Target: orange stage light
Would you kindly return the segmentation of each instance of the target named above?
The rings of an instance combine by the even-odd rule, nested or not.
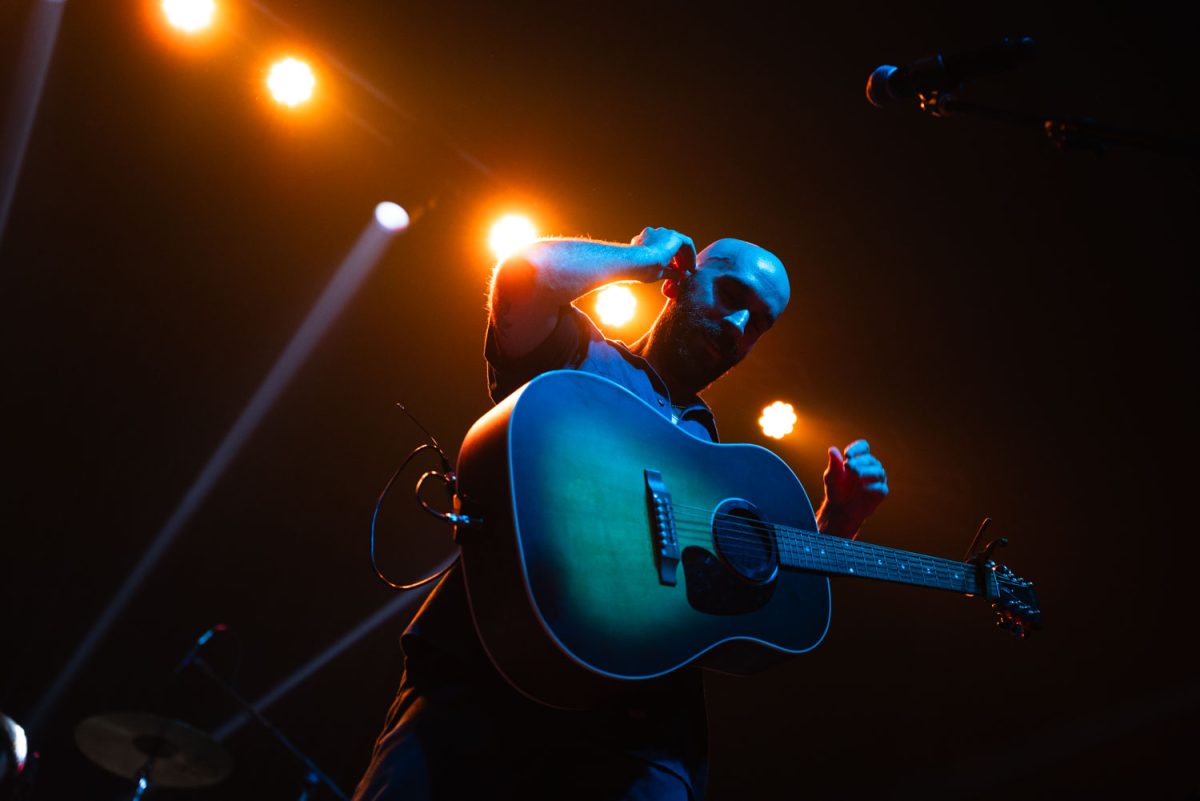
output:
[[[765,435],[777,439],[781,439],[793,431],[797,422],[798,418],[792,405],[781,401],[776,401],[763,409],[762,414],[758,421]]]
[[[267,85],[274,99],[278,102],[290,107],[294,107],[311,99],[316,83],[315,75],[308,64],[295,58],[289,57],[281,60],[272,65],[267,80]]]
[[[214,0],[162,0],[161,7],[168,23],[173,27],[185,33],[190,34],[196,33],[207,28],[212,24],[216,11],[216,5]]]
[[[633,318],[637,305],[637,299],[628,286],[617,284],[606,287],[597,294],[595,305],[595,310],[602,323],[616,327],[624,326]]]
[[[527,217],[517,214],[509,214],[502,217],[493,224],[488,240],[489,246],[497,260],[502,260],[517,250],[537,239],[537,231],[533,223]]]

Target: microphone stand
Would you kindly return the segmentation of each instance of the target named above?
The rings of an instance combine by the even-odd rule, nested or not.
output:
[[[985,106],[959,99],[952,94],[932,91],[918,94],[920,108],[939,118],[959,114],[970,115],[1013,125],[1020,128],[1041,130],[1060,150],[1079,149],[1102,152],[1105,145],[1129,147],[1178,158],[1193,159],[1200,157],[1200,139],[1193,137],[1176,137],[1113,127],[1088,118],[1080,119],[1061,119]]]
[[[312,791],[321,784],[325,785],[342,801],[351,801],[348,797],[328,775],[318,768],[314,762],[297,748],[282,732],[271,723],[250,703],[245,699],[202,658],[196,656],[190,663],[198,668],[226,692],[250,716],[271,734],[303,767],[306,772],[302,783],[303,787],[298,801],[307,801]]]

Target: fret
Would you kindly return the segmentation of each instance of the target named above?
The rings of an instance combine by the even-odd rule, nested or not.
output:
[[[775,526],[780,561],[783,566],[831,574],[863,577],[971,594],[979,594],[978,578],[974,566],[968,563],[880,546],[783,526]]]

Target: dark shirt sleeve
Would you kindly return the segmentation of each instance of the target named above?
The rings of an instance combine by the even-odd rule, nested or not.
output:
[[[493,326],[489,323],[485,339],[485,352],[490,397],[497,403],[541,373],[552,370],[578,367],[587,358],[589,341],[604,338],[583,312],[567,304],[560,309],[557,324],[548,337],[531,352],[517,359],[506,359],[499,351]],[[406,654],[412,656],[423,648],[433,648],[452,655],[463,664],[481,668],[489,662],[475,634],[468,606],[461,566],[457,564],[439,583],[408,627],[403,638]]]
[[[490,321],[485,339],[485,358],[487,362],[489,394],[493,402],[497,403],[538,375],[551,370],[577,368],[586,357],[589,342],[603,338],[599,331],[583,312],[571,305],[560,307],[558,322],[548,337],[531,352],[515,359],[506,358],[499,352],[494,327]]]

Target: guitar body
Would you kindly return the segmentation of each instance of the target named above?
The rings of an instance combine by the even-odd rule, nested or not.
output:
[[[691,663],[728,672],[751,672],[820,644],[830,623],[829,579],[816,573],[779,570],[771,523],[816,530],[812,507],[801,484],[783,461],[760,446],[710,444],[685,433],[622,387],[590,373],[560,370],[539,376],[489,411],[470,430],[460,452],[457,479],[464,512],[483,521],[457,531],[471,607],[478,633],[496,668],[520,691],[546,704],[566,708],[594,706],[629,682],[660,677]],[[678,565],[662,559],[648,474],[658,477],[674,511],[671,529],[677,541]]]

